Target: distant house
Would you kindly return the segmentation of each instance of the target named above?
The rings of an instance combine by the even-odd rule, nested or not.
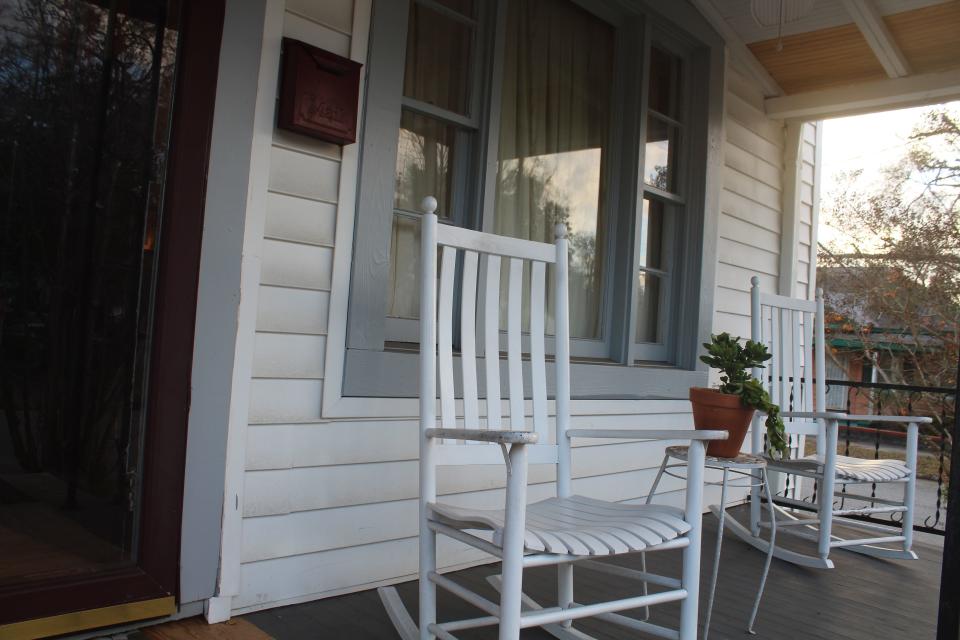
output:
[[[865,383],[930,384],[920,372],[934,369],[945,348],[945,338],[922,321],[931,313],[916,313],[929,292],[895,268],[887,266],[859,266],[853,267],[819,266],[817,276],[818,284],[823,287],[826,316],[827,359],[826,366],[827,379]],[[853,387],[834,385],[828,387],[827,408],[862,414],[876,413],[871,394]],[[891,304],[886,300],[892,294],[899,296],[899,304]],[[909,310],[910,314],[897,312],[899,308]],[[919,322],[905,318],[920,318]]]

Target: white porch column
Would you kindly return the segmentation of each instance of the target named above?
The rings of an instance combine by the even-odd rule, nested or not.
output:
[[[283,21],[283,0],[227,0],[222,40],[210,156],[201,261],[193,374],[194,383],[187,453],[187,483],[204,482],[223,489],[217,502],[192,500],[188,492],[184,506],[181,569],[184,584],[194,564],[212,556],[220,559],[214,596],[206,601],[203,609],[209,622],[229,619],[232,596],[239,593],[240,544],[242,516],[242,490],[250,382],[273,121]],[[200,548],[193,543],[198,531],[220,528],[219,549]],[[221,453],[211,457],[212,447]]]

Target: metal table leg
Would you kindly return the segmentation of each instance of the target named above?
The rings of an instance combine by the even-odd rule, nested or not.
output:
[[[763,491],[766,495],[771,519],[769,549],[766,557],[760,584],[751,614],[748,626],[748,633],[755,634],[753,627],[759,607],[775,548],[776,528],[776,514],[773,503],[772,494],[770,490],[766,467],[761,470],[763,482]]]
[[[728,469],[724,466],[721,493],[721,499],[718,518],[719,520],[717,538],[709,592],[707,612],[704,624],[704,631],[703,640],[707,640],[714,602],[715,591],[718,575],[726,509],[726,499],[728,479]]]

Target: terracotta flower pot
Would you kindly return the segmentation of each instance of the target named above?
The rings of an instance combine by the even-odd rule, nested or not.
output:
[[[739,396],[724,394],[715,389],[691,387],[688,392],[692,406],[695,428],[707,430],[715,429],[728,431],[729,435],[727,440],[716,440],[708,442],[707,455],[732,459],[738,455],[754,414],[755,410],[742,404]]]

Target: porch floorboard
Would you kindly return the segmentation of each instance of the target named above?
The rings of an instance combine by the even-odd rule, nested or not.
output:
[[[921,557],[918,561],[887,561],[840,550],[831,555],[837,567],[831,571],[805,569],[774,559],[755,629],[757,638],[784,640],[871,640],[894,637],[922,640],[935,638],[942,546],[937,537],[921,535],[915,549]],[[397,638],[375,590],[247,614],[244,618],[278,640],[329,638]],[[728,533],[724,540],[710,638],[746,638],[746,624],[762,567],[763,555]],[[586,570],[577,571],[579,601],[588,602],[621,597],[631,592],[630,582]],[[539,601],[549,603],[554,598],[555,568],[528,569],[524,576],[524,590]],[[713,556],[717,524],[715,517],[705,515],[702,575],[701,626],[706,606],[706,591]],[[488,586],[484,578],[499,571],[495,563],[453,573],[454,579],[496,600],[496,593]],[[438,588],[441,621],[479,615],[480,611]],[[599,639],[617,640],[641,636],[604,622],[585,620],[574,625]],[[648,556],[649,569],[671,575],[679,575],[680,552],[662,552]],[[674,625],[679,615],[679,605],[669,604],[652,608],[652,621]],[[410,611],[416,612],[417,582],[407,582],[398,586],[399,594]],[[462,639],[496,638],[495,627],[458,633]],[[523,631],[522,638],[544,639],[552,637],[537,628]],[[639,568],[640,556],[617,557],[618,564]],[[746,507],[730,510],[744,520]]]

